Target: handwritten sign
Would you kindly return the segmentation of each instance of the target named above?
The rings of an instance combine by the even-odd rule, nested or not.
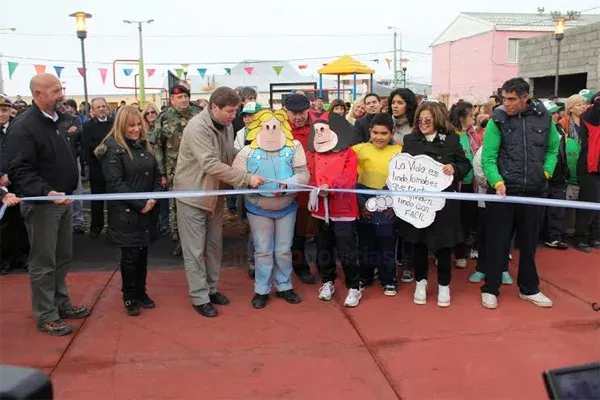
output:
[[[389,165],[389,171],[386,183],[389,190],[399,191],[434,192],[441,192],[452,184],[453,175],[444,175],[442,164],[425,155],[412,156],[406,153],[399,153],[393,157]],[[424,228],[430,226],[435,219],[436,213],[445,206],[445,199],[437,198],[398,196],[378,196],[367,200],[366,207],[370,212],[382,211],[391,207],[399,218],[418,228]]]

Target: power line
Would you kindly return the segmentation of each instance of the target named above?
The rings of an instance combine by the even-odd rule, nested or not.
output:
[[[144,38],[239,38],[245,38],[249,39],[260,38],[291,38],[296,37],[305,38],[309,37],[322,38],[330,37],[334,38],[353,37],[388,37],[390,34],[374,33],[361,34],[357,33],[347,34],[284,34],[243,34],[149,34],[144,34]],[[72,37],[74,34],[58,33],[38,33],[8,32],[2,34],[16,36],[45,37]],[[100,34],[88,33],[88,38],[125,38],[129,37],[133,38],[135,36],[128,34]]]
[[[200,65],[227,65],[244,63],[244,62],[250,65],[255,64],[261,64],[283,62],[321,61],[338,58],[343,55],[335,55],[333,56],[311,57],[288,59],[264,60],[223,61],[213,62],[190,62],[186,61],[185,64]],[[19,60],[38,61],[58,63],[70,63],[79,65],[82,62],[78,60],[64,60],[39,58],[23,57],[4,54],[3,58],[9,58]],[[383,55],[393,53],[393,49],[389,51],[373,52],[365,53],[349,54],[353,57],[361,57]],[[145,62],[146,65],[169,66],[182,64],[184,63],[172,62],[161,62],[151,63]],[[422,52],[408,50],[402,49],[404,53],[427,56],[431,56],[431,54]],[[105,65],[112,65],[112,62],[101,62],[87,61],[86,64]]]

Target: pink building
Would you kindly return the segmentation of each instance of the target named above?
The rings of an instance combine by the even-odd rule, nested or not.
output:
[[[461,98],[478,104],[485,101],[498,90],[507,79],[518,76],[519,40],[529,38],[554,31],[554,20],[547,14],[487,13],[469,13],[460,14],[442,33],[432,44],[432,96],[450,104]],[[576,21],[567,21],[566,27],[582,26],[599,20],[599,15],[582,15]]]

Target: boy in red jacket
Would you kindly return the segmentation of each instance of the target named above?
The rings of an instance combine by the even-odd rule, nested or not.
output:
[[[329,301],[335,292],[336,266],[336,256],[342,264],[345,276],[345,281],[348,292],[344,305],[348,307],[358,306],[361,296],[359,285],[359,273],[357,261],[355,234],[358,209],[356,195],[351,193],[328,192],[327,189],[354,189],[357,181],[357,155],[349,146],[352,141],[353,132],[352,125],[340,115],[330,113],[327,119],[314,120],[309,138],[307,159],[310,176],[310,186],[318,186],[321,190],[316,204],[309,204],[312,215],[318,221],[317,248],[317,265],[323,284],[319,291],[318,299]]]

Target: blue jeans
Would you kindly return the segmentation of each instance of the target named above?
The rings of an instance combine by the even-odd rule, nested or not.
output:
[[[292,284],[291,277],[293,269],[292,264],[292,254],[291,249],[294,233],[296,217],[295,210],[284,217],[276,219],[264,217],[249,213],[247,215],[251,229],[254,245],[255,271],[255,293],[260,294],[269,294],[271,290],[271,274],[273,276],[275,287],[278,292],[284,291],[292,289]]]

